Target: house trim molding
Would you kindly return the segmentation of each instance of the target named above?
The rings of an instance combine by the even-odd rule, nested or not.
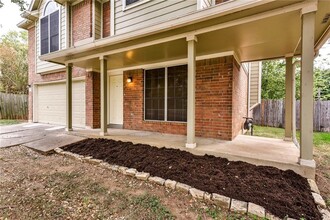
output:
[[[94,49],[119,43],[149,35],[158,33],[166,30],[170,30],[184,25],[188,25],[193,22],[214,18],[213,9],[219,10],[217,6],[188,16],[164,23],[164,24],[154,26],[142,30],[134,31],[129,33],[95,41],[93,43],[52,53],[48,55],[44,55],[39,58],[42,60],[50,60],[62,56],[67,56],[70,54],[83,52],[87,50]],[[75,59],[67,59],[71,62],[75,62],[92,58],[96,58],[102,55],[109,55],[143,47],[185,38],[190,35],[197,35],[234,26],[243,24],[278,15],[299,10],[309,4],[309,2],[303,2],[276,9],[242,18],[219,24],[203,28],[197,30],[176,35],[139,44],[124,48],[121,48],[116,50],[99,53]],[[247,8],[255,5],[258,1],[254,1],[250,0],[249,6],[243,5]],[[226,15],[230,10],[221,13]],[[238,8],[242,10],[243,6]],[[189,22],[186,21],[188,18]],[[219,11],[217,13],[219,16]]]

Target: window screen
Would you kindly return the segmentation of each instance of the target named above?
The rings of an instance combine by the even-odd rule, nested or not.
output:
[[[187,121],[187,65],[183,65],[181,66],[170,67],[169,66],[167,75],[168,77],[167,100],[167,120],[170,121]]]
[[[145,72],[145,119],[148,120],[165,120],[165,85],[165,71],[164,67],[159,69],[147,70]]]
[[[49,52],[48,41],[48,16],[43,18],[42,18],[40,22],[40,32],[41,48],[41,55]]]
[[[45,54],[59,50],[59,10],[58,10],[46,15],[40,20],[40,51],[41,55]],[[54,8],[49,6],[54,6],[53,2],[51,2],[47,4],[46,10],[44,11],[48,13],[55,9]]]
[[[59,50],[59,11],[57,11],[50,14],[50,31],[49,29],[50,35],[50,52],[56,51]]]

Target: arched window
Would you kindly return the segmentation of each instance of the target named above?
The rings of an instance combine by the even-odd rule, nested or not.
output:
[[[54,1],[51,1],[47,2],[45,6],[44,5],[43,16],[49,15],[54,12],[58,10],[58,8],[57,3],[53,2]]]
[[[40,20],[40,48],[41,55],[59,50],[59,8],[57,4],[53,1],[50,1],[45,4],[45,6],[43,10],[43,16]]]

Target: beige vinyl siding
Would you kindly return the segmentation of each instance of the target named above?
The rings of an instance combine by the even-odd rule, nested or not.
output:
[[[36,23],[36,49],[37,53],[36,64],[36,72],[38,73],[42,73],[59,70],[64,68],[64,66],[51,63],[50,62],[42,61],[39,59],[40,53],[40,24],[38,20]],[[65,7],[60,5],[60,21],[59,19],[60,25],[60,50],[66,48],[66,20]],[[39,12],[40,18],[42,18],[44,6],[48,2],[47,0],[43,0],[39,8]]]
[[[101,37],[101,6],[102,6],[100,2],[96,1],[95,2],[95,28],[94,26],[95,39],[100,39]]]
[[[65,49],[66,47],[66,10],[64,6],[61,6],[60,13],[61,13],[60,22],[60,34],[61,38],[60,43],[61,43],[60,45],[60,49]]]
[[[250,67],[250,108],[254,106],[255,104],[260,103],[261,95],[261,62],[252,62]]]
[[[177,17],[193,12],[197,10],[197,0],[152,0],[142,4],[135,7],[130,8],[124,11],[122,7],[122,0],[115,0],[115,33],[116,35],[125,33],[150,26],[169,20],[174,19]]]

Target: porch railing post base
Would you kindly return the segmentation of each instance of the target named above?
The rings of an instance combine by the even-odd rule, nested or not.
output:
[[[107,136],[109,134],[106,132],[100,132],[100,136]]]
[[[190,148],[191,149],[196,148],[197,144],[195,143],[186,143],[185,147],[186,145],[186,148]]]
[[[308,160],[300,158],[299,161],[299,163],[300,165],[309,167],[316,168],[316,165],[315,160]]]

